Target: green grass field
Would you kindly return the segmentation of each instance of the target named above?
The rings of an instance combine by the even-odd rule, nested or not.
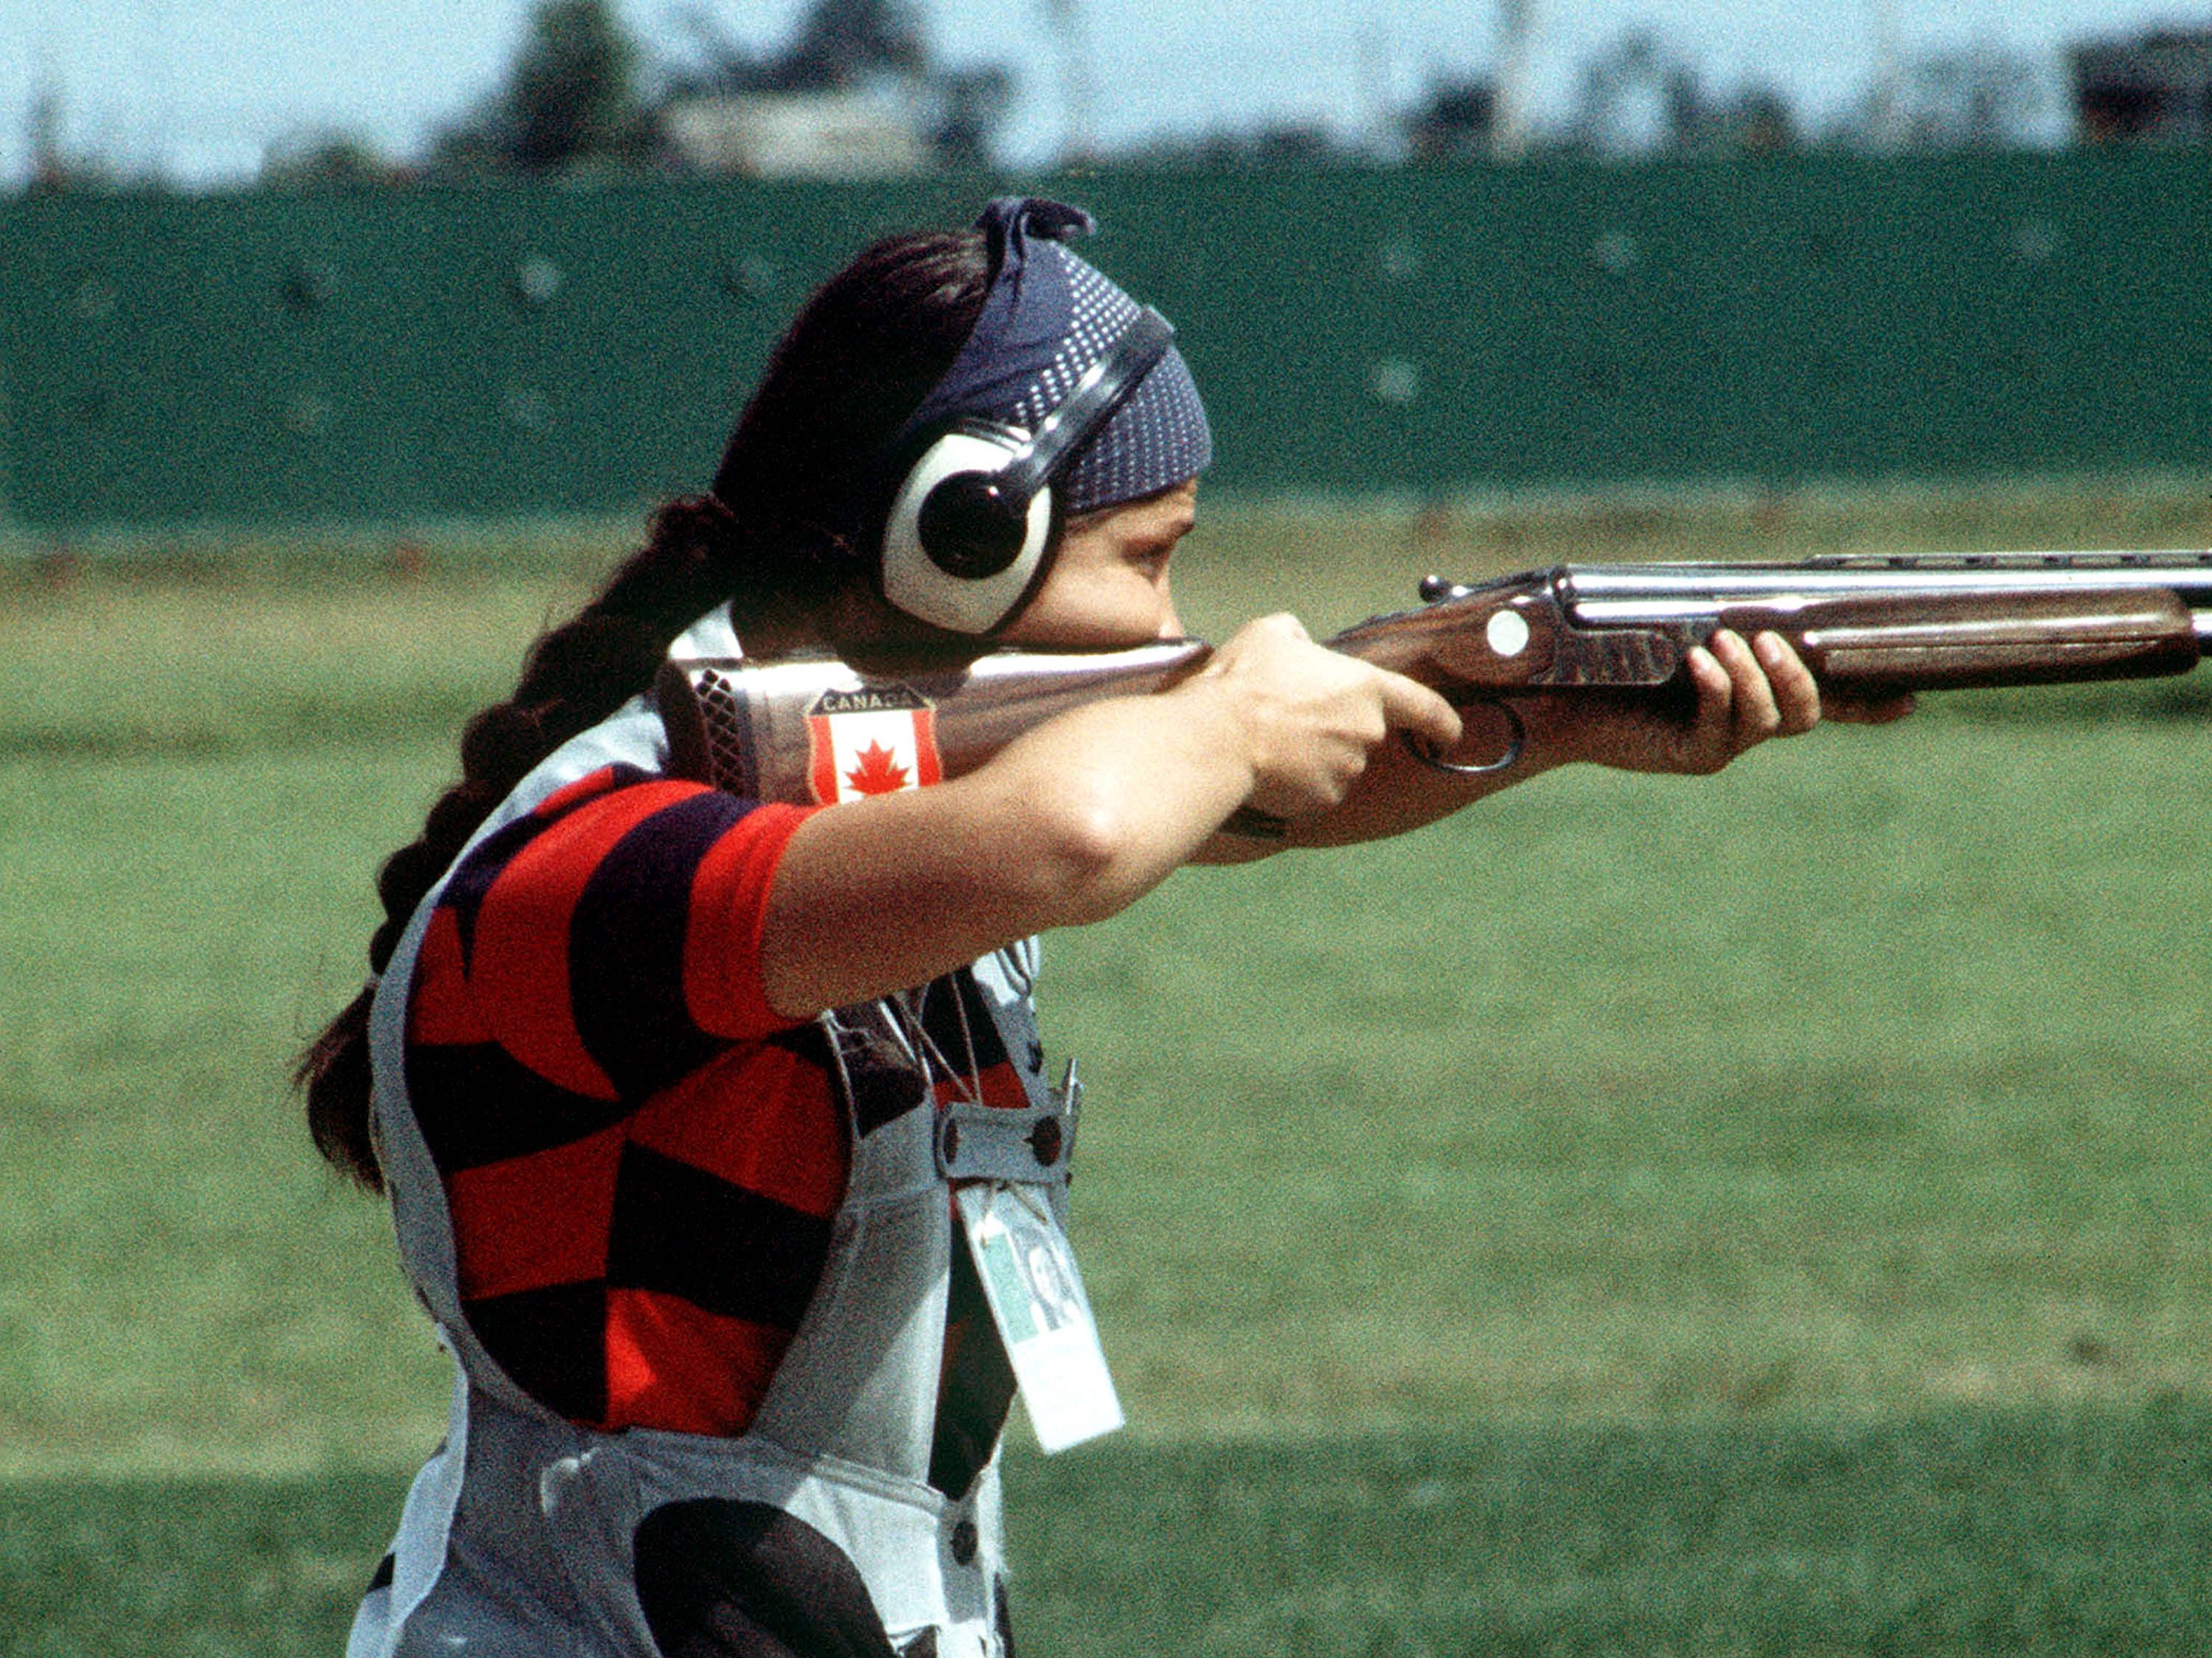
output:
[[[1942,698],[1900,728],[1824,731],[1703,782],[1563,773],[1392,845],[1183,876],[1115,923],[1048,945],[1047,1030],[1091,1081],[1078,1210],[1087,1271],[1133,1424],[1126,1435],[1049,1461],[1018,1448],[1008,1469],[1025,1652],[1052,1655],[2175,1653],[2202,1651],[2212,1623],[2212,1141],[2202,1078],[2209,692],[2199,683]],[[330,1654],[443,1411],[443,1365],[394,1270],[382,1213],[315,1165],[282,1081],[290,1052],[359,980],[373,870],[448,775],[459,721],[501,687],[531,631],[575,596],[592,537],[555,549],[441,550],[403,576],[367,548],[175,553],[0,571],[0,1654]],[[1289,601],[1319,631],[1407,600],[1413,576],[1612,556],[1777,556],[1862,546],[2203,545],[2212,521],[2201,496],[2171,491],[1584,503],[1216,515],[1190,544],[1178,582],[1200,631]]]

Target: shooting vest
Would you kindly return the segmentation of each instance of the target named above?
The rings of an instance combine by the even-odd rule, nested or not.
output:
[[[956,1499],[929,1484],[955,1250],[963,1250],[948,1182],[982,1178],[1035,1182],[1063,1214],[1073,1106],[1043,1084],[1030,996],[1034,940],[968,968],[1029,1099],[1025,1110],[942,1100],[957,1090],[902,997],[836,1010],[817,1020],[853,1137],[849,1179],[817,1290],[748,1432],[730,1439],[641,1429],[602,1433],[551,1413],[509,1380],[472,1335],[459,1305],[452,1227],[441,1179],[405,1093],[404,1028],[413,966],[438,890],[419,909],[381,979],[371,1019],[375,1126],[404,1265],[457,1363],[447,1438],[411,1485],[392,1550],[355,1621],[347,1658],[564,1654],[580,1658],[658,1658],[636,1585],[638,1527],[666,1505],[709,1499],[763,1505],[805,1522],[851,1560],[896,1650],[921,1658],[1005,1658],[995,1420],[974,1482]],[[613,763],[663,771],[668,756],[659,716],[641,698],[563,747],[531,774],[477,833],[480,840],[569,783]],[[718,612],[681,642],[696,655],[736,655],[736,641]],[[982,1117],[993,1132],[945,1132]],[[1053,1164],[1040,1162],[1032,1144],[1055,1148]]]

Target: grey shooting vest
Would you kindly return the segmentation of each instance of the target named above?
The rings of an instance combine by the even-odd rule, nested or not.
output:
[[[858,1570],[895,1649],[952,1658],[1003,1658],[995,1601],[1003,1570],[996,1450],[963,1497],[951,1499],[928,1484],[953,1251],[968,1247],[953,1216],[947,1181],[981,1177],[1038,1183],[1063,1214],[1074,1103],[1044,1086],[1030,994],[1036,942],[988,956],[970,970],[1030,1101],[1024,1111],[934,1103],[947,1071],[898,999],[825,1013],[818,1021],[852,1129],[850,1179],[817,1288],[749,1431],[732,1439],[638,1429],[608,1434],[572,1423],[529,1399],[485,1353],[462,1316],[445,1192],[405,1093],[403,1038],[413,966],[442,881],[419,909],[382,978],[371,1017],[375,1125],[404,1265],[457,1363],[447,1437],[410,1488],[389,1562],[356,1616],[347,1658],[427,1658],[430,1654],[658,1658],[634,1581],[636,1528],[662,1504],[705,1497],[765,1504],[801,1520],[841,1549]],[[568,783],[615,762],[659,771],[668,760],[659,716],[642,698],[568,743],[532,772],[477,832],[485,837]],[[680,642],[695,655],[738,654],[719,613]],[[1060,1154],[1048,1167],[1030,1147],[1054,1140],[1034,1130],[1055,1119]]]

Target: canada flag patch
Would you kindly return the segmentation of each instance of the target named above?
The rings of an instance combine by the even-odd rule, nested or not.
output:
[[[903,684],[824,692],[809,709],[806,718],[811,748],[810,783],[814,800],[823,804],[932,785],[941,780],[941,761],[935,739],[933,708],[925,698]]]

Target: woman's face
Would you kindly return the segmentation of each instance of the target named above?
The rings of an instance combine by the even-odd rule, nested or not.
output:
[[[1039,647],[1091,649],[1124,647],[1182,636],[1170,593],[1169,568],[1173,550],[1194,524],[1197,485],[1194,480],[1153,496],[1072,519],[1066,527],[1054,567],[1030,604],[1000,637],[1007,643]]]

